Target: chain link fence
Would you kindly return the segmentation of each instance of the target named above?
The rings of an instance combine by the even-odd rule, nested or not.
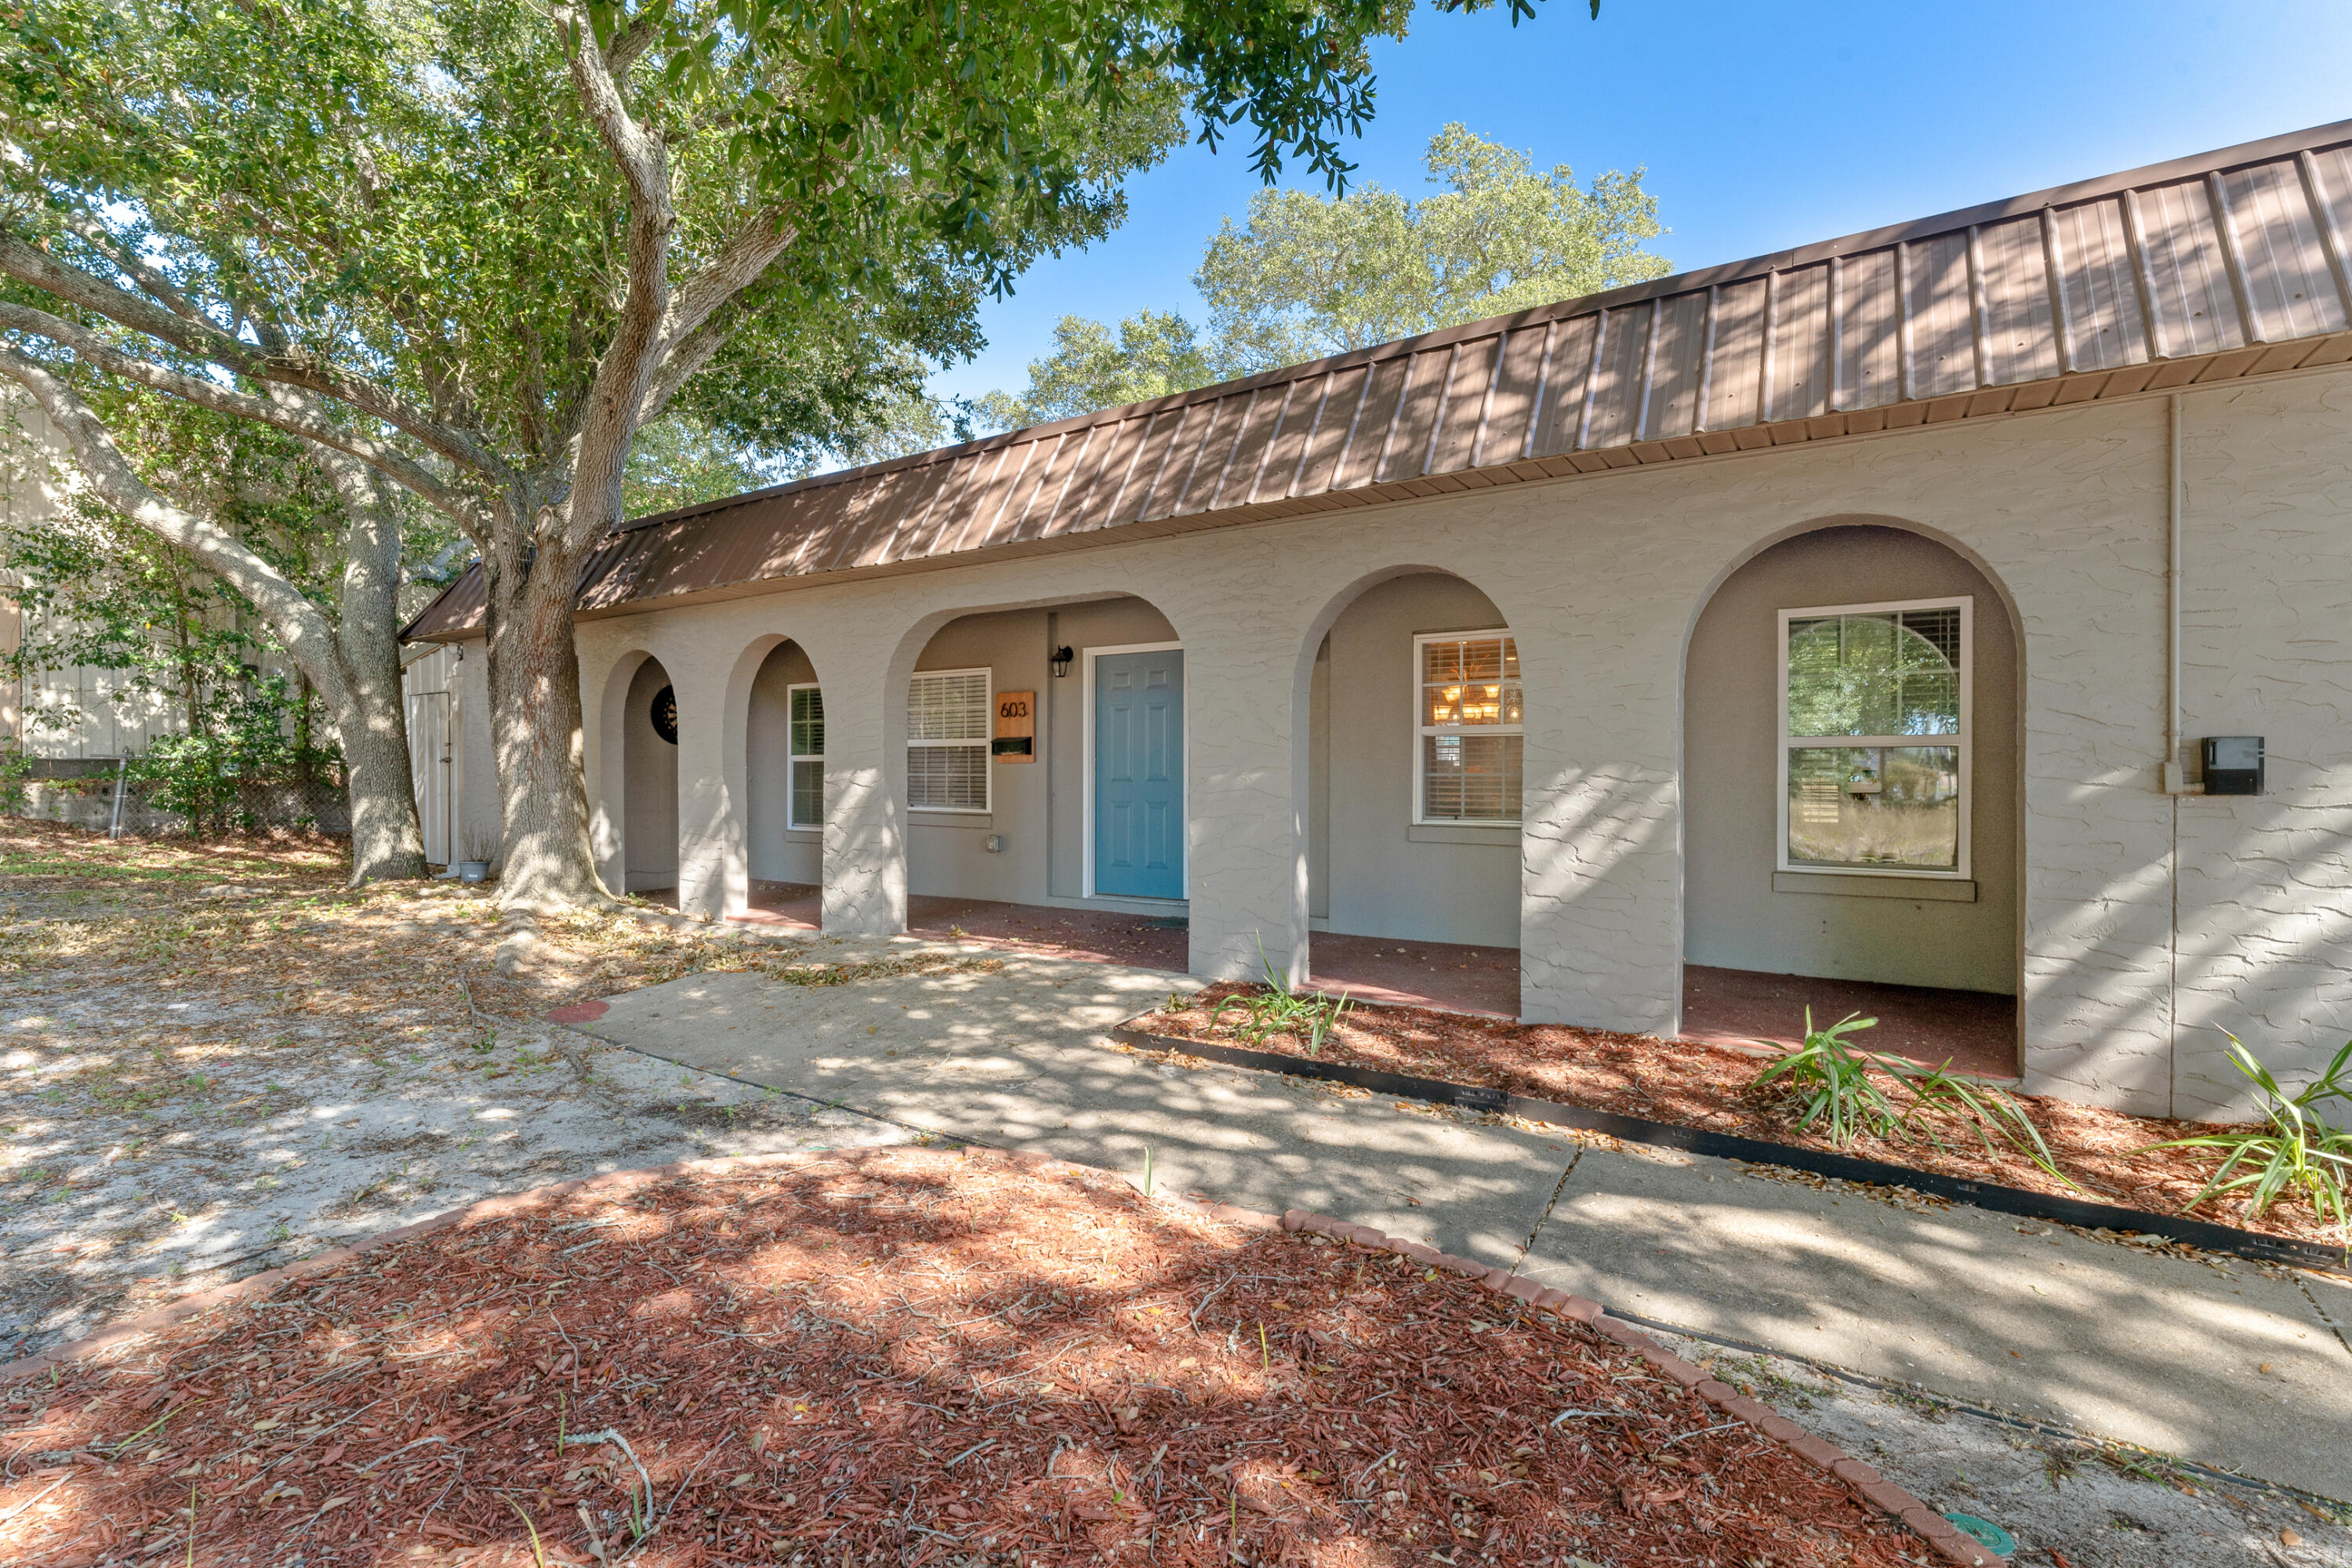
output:
[[[188,826],[185,816],[152,803],[147,784],[134,776],[124,776],[120,758],[54,759],[26,758],[25,799],[12,807],[11,815],[104,831],[119,823],[121,832],[141,835],[184,832]],[[234,832],[300,827],[341,836],[352,830],[348,789],[339,778],[320,776],[306,779],[246,781],[237,785],[233,802],[221,814],[221,826]]]

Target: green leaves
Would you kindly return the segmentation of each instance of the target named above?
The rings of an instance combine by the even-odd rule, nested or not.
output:
[[[1932,1069],[1904,1059],[1856,1051],[1845,1037],[1875,1026],[1876,1020],[1851,1015],[1827,1029],[1816,1029],[1807,1007],[1804,1040],[1791,1047],[1759,1041],[1780,1053],[1748,1086],[1750,1094],[1774,1094],[1797,1102],[1796,1126],[1802,1131],[1819,1126],[1832,1146],[1844,1150],[1864,1135],[1894,1144],[1920,1138],[1944,1150],[1938,1121],[1956,1121],[1972,1131],[1990,1152],[1994,1134],[2069,1187],[2075,1185],[2058,1167],[2037,1127],[2021,1102],[2004,1089],[1954,1077],[1948,1062]]]
[[[2244,1193],[2250,1216],[2259,1218],[2278,1200],[2291,1193],[2305,1197],[2321,1220],[2332,1219],[2347,1248],[2352,1248],[2352,1131],[2328,1124],[2316,1111],[2320,1102],[2333,1099],[2352,1103],[2352,1042],[2347,1042],[2310,1084],[2292,1097],[2235,1036],[2226,1033],[2231,1062],[2256,1089],[2263,1100],[2263,1122],[2147,1146],[2150,1149],[2195,1148],[2221,1151],[2224,1156],[2205,1186],[2182,1207],[2185,1212],[2225,1193]]]
[[[1641,174],[1609,173],[1580,187],[1565,163],[1539,172],[1528,155],[1487,140],[1454,122],[1432,138],[1425,159],[1431,183],[1443,188],[1418,201],[1373,184],[1337,201],[1297,191],[1264,193],[1253,199],[1245,225],[1227,221],[1210,243],[1194,282],[1209,302],[1227,374],[1248,374],[1665,275],[1670,264],[1641,247],[1662,232],[1654,199],[1641,187]]]

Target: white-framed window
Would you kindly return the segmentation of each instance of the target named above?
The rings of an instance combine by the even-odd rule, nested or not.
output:
[[[1419,636],[1414,638],[1415,693],[1414,823],[1517,825],[1522,812],[1523,713],[1519,664],[1515,641],[1507,629]]]
[[[908,695],[908,803],[912,809],[983,814],[990,809],[990,739],[992,732],[992,669],[985,668],[919,672],[911,678]]]
[[[824,823],[824,722],[821,687],[811,684],[788,686],[788,826],[821,829]]]
[[[1969,875],[1970,677],[1972,599],[1966,596],[1780,611],[1780,870],[1963,878]]]

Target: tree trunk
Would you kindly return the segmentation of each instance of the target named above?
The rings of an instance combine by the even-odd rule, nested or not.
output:
[[[572,552],[541,548],[534,556],[497,549],[486,554],[488,680],[503,835],[500,905],[540,912],[613,902],[595,868],[583,773],[584,749],[578,658],[573,632],[573,596],[581,563]]]
[[[348,778],[352,824],[352,886],[375,880],[414,879],[427,873],[417,811],[395,645],[383,647],[352,670],[345,700],[331,707]]]
[[[352,884],[424,877],[426,866],[416,805],[399,660],[397,601],[401,527],[398,499],[380,474],[339,454],[314,447],[345,506],[344,562],[331,652],[341,679],[328,698],[345,763],[352,815]]]

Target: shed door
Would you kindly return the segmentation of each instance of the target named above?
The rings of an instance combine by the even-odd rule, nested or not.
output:
[[[1183,722],[1183,656],[1180,649],[1098,655],[1095,666],[1095,890],[1097,894],[1177,899],[1184,897]]]

